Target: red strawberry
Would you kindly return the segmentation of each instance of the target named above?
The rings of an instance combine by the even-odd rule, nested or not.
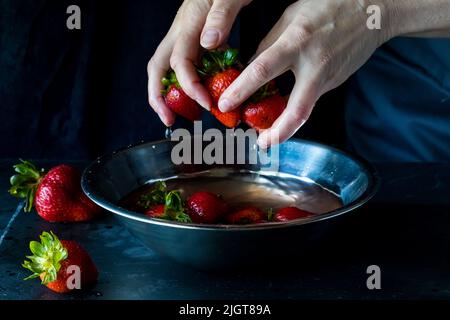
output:
[[[190,196],[187,201],[187,210],[192,220],[197,223],[215,223],[225,215],[229,211],[228,205],[223,199],[216,195],[212,193],[208,192],[197,192]]]
[[[82,190],[80,183],[80,172],[74,167],[67,165],[60,165],[53,168],[45,175],[43,169],[39,170],[30,162],[21,160],[21,163],[13,166],[17,174],[11,177],[10,181],[12,186],[9,190],[10,194],[17,197],[26,199],[26,204],[24,211],[29,212],[34,204],[37,212],[43,218],[48,221],[55,222],[62,222],[85,221],[93,219],[101,213],[102,209],[89,200]]]
[[[255,102],[248,102],[243,110],[243,121],[248,125],[258,131],[270,128],[275,121],[281,114],[284,110],[286,106],[286,99],[278,94],[274,94],[263,98]]]
[[[221,95],[230,84],[239,76],[240,73],[241,72],[233,68],[231,68],[219,73],[218,73],[212,77],[207,79],[206,84],[207,89],[211,95],[213,99],[213,105],[211,108],[211,112],[221,123],[230,128],[234,128],[239,124],[241,120],[240,109],[238,108],[233,110],[229,112],[224,113],[220,111],[217,105]]]
[[[204,72],[203,73],[209,76],[206,78],[205,85],[212,98],[213,104],[211,108],[211,112],[221,123],[230,128],[234,128],[240,123],[241,119],[240,108],[237,108],[229,112],[224,113],[219,110],[218,105],[219,98],[222,94],[241,73],[236,67],[237,50],[232,49],[228,49],[225,51],[211,51],[206,54],[205,55],[202,60]]]
[[[164,84],[165,88],[163,92],[165,99],[166,104],[172,111],[181,116],[191,121],[194,121],[199,119],[201,115],[201,109],[195,100],[191,99],[183,90],[180,86],[176,77],[174,71],[169,71],[166,77],[162,79],[162,83]]]
[[[96,282],[98,277],[98,272],[96,267],[89,255],[77,242],[66,240],[59,240],[57,236],[51,232],[43,232],[40,238],[42,242],[30,241],[30,249],[33,255],[26,257],[30,260],[25,260],[21,266],[33,272],[33,274],[24,280],[40,277],[42,283],[52,290],[59,293],[65,293],[76,289],[77,281],[75,280],[77,268],[68,268],[72,266],[79,268],[79,290],[90,286]]]
[[[266,213],[259,209],[253,206],[248,206],[244,208],[234,212],[231,214],[227,215],[226,220],[228,223],[233,224],[245,224],[260,223],[267,219],[267,213]]]
[[[157,218],[164,219],[166,215],[165,212],[165,206],[164,204],[160,204],[151,207],[145,211],[145,215],[153,218]]]
[[[286,207],[278,210],[276,212],[274,216],[272,221],[279,222],[284,222],[297,219],[306,218],[310,217],[314,215],[313,213],[302,210],[296,207]]]

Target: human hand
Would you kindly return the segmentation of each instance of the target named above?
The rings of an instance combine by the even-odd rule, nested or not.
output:
[[[259,46],[253,60],[222,95],[219,101],[219,109],[224,112],[229,111],[239,106],[259,88],[270,80],[289,70],[293,72],[296,80],[285,111],[273,124],[271,128],[261,132],[257,143],[263,148],[287,140],[306,122],[318,98],[325,93],[341,84],[362,65],[366,62],[376,48],[391,37],[390,29],[372,30],[367,29],[367,17],[366,10],[369,3],[364,0],[301,0],[288,7],[280,19]],[[371,0],[371,4],[377,4],[382,8],[382,12],[389,12],[386,0]]]
[[[169,31],[158,47],[148,64],[148,95],[150,104],[166,126],[171,126],[175,120],[175,115],[167,106],[161,94],[163,88],[161,81],[170,67],[175,71],[180,85],[188,96],[195,100],[208,111],[211,105],[210,95],[201,84],[194,65],[201,53],[201,46],[205,49],[214,49],[225,43],[235,19],[241,8],[251,2],[251,0],[185,0],[178,12]]]

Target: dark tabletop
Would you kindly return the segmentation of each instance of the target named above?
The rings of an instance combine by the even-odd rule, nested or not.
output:
[[[327,299],[367,299],[450,298],[450,164],[375,164],[383,181],[377,196],[368,204],[342,219],[327,240],[311,253],[306,255],[302,264],[293,268],[283,264],[268,271],[247,271],[224,274],[205,273],[178,265],[161,257],[135,239],[108,214],[103,218],[89,223],[61,224],[47,223],[34,212],[28,214],[21,211],[22,204],[7,194],[13,160],[0,160],[0,299],[268,299],[272,298]],[[28,272],[20,266],[28,250],[28,241],[36,239],[43,230],[52,230],[62,238],[77,240],[90,252],[100,272],[99,283],[89,291],[59,295],[40,285],[38,280],[22,281]],[[366,272],[368,265],[378,265],[381,269],[381,290],[369,290],[365,284],[368,276]],[[39,166],[48,167],[56,162],[38,161]],[[82,168],[86,163],[73,163]]]

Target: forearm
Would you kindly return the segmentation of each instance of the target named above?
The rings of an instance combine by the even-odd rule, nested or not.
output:
[[[450,37],[450,0],[387,0],[387,7],[389,11],[389,20],[392,36],[409,36],[432,37]]]

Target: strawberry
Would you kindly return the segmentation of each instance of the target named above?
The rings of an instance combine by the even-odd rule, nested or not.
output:
[[[173,190],[168,193],[166,185],[163,181],[156,182],[154,188],[149,193],[142,195],[138,205],[146,210],[144,214],[149,217],[188,223],[192,222],[188,214],[184,213],[184,205],[179,191]]]
[[[88,287],[95,283],[98,277],[98,271],[90,256],[77,242],[68,240],[59,240],[57,236],[51,232],[43,232],[40,238],[41,242],[31,241],[29,246],[33,255],[26,257],[30,260],[24,260],[22,266],[34,273],[24,280],[40,277],[42,283],[52,290],[59,293],[64,293],[72,291],[77,283],[76,279],[74,278],[76,270],[68,267],[74,266],[78,267],[80,272],[80,280],[79,284],[81,289]]]
[[[285,109],[287,102],[285,98],[279,95],[276,89],[273,89],[273,85],[270,81],[269,84],[261,88],[248,102],[243,109],[242,113],[243,121],[248,125],[258,131],[270,128],[275,121]]]
[[[163,204],[159,204],[151,207],[144,212],[145,215],[149,217],[156,218],[164,219],[165,217],[165,205]]]
[[[187,210],[192,220],[197,223],[214,223],[218,221],[227,213],[229,209],[227,203],[223,199],[216,195],[212,193],[208,192],[197,192],[190,196],[187,201]]]
[[[201,109],[197,102],[189,97],[183,90],[180,86],[177,79],[174,71],[169,71],[166,76],[161,80],[165,88],[162,92],[165,98],[166,105],[175,113],[191,121],[194,121],[199,119],[201,115]]]
[[[303,210],[300,209],[296,207],[287,207],[279,209],[278,209],[274,215],[273,216],[271,220],[277,222],[284,222],[297,219],[306,218],[313,216],[313,213]]]
[[[101,213],[102,209],[96,205],[83,193],[80,183],[81,176],[79,170],[69,165],[62,164],[55,167],[45,174],[43,169],[39,170],[30,162],[21,160],[14,168],[17,174],[11,177],[10,182],[12,186],[9,190],[10,194],[17,197],[26,199],[25,212],[30,212],[34,203],[37,213],[44,219],[51,222],[64,222],[85,221],[90,220],[96,217]]]
[[[264,222],[267,218],[267,213],[253,206],[248,206],[241,209],[230,214],[226,216],[226,221],[231,224],[247,224],[260,223]]]
[[[218,102],[222,94],[241,73],[236,66],[237,50],[233,49],[228,49],[225,51],[208,51],[202,59],[203,70],[198,71],[206,76],[205,85],[212,98],[213,104],[211,108],[211,112],[221,123],[230,128],[234,128],[240,123],[241,119],[240,108],[237,108],[229,112],[224,113],[219,110],[218,106]]]

